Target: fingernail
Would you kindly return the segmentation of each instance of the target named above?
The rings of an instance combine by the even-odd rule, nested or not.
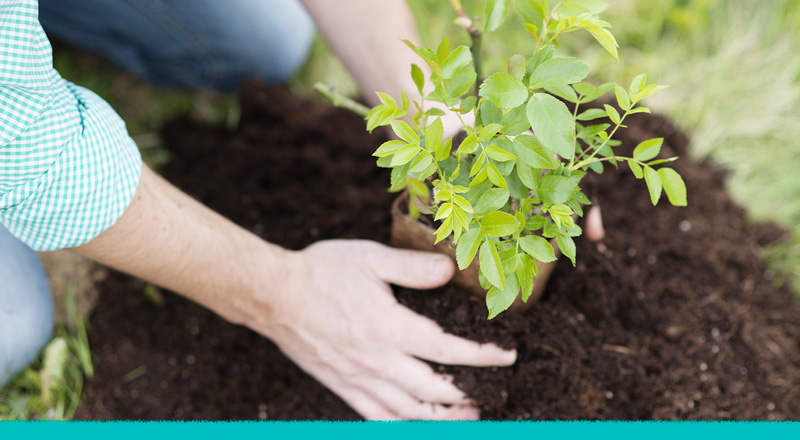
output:
[[[439,280],[448,275],[452,264],[449,258],[445,256],[437,256],[432,259],[431,265],[431,278],[435,280]]]
[[[497,357],[497,361],[498,365],[511,365],[515,363],[517,358],[517,353],[515,349],[510,351],[504,351]]]

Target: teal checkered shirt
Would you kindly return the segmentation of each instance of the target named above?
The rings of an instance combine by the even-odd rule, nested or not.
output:
[[[51,46],[38,20],[38,6],[35,0],[0,0],[0,222],[12,233],[35,250],[52,250],[81,245],[91,240],[116,222],[129,204],[137,188],[141,170],[141,157],[135,144],[128,135],[124,123],[107,103],[93,93],[63,79],[53,68]]]

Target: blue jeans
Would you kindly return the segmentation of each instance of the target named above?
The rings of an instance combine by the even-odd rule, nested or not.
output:
[[[4,385],[13,374],[30,363],[50,338],[53,326],[53,302],[47,278],[36,253],[13,236],[0,223],[0,388]]]
[[[235,91],[242,79],[256,77],[269,82],[285,82],[304,61],[313,39],[314,27],[309,16],[298,0],[39,0],[40,22],[47,33],[106,57],[127,71],[158,85],[178,87],[209,88],[221,91]]]

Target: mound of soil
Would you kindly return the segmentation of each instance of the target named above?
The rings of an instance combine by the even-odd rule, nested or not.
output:
[[[496,341],[519,350],[519,361],[510,368],[436,367],[456,375],[458,384],[479,401],[486,419],[790,419],[800,414],[800,313],[787,290],[773,287],[759,257],[759,243],[782,235],[774,227],[747,224],[744,213],[723,191],[723,173],[705,164],[694,164],[684,158],[673,165],[688,182],[689,208],[650,205],[645,185],[627,172],[608,172],[588,180],[588,193],[603,208],[607,237],[600,246],[579,239],[577,268],[562,259],[540,304],[524,316],[505,315],[487,322],[485,304],[450,286],[425,293],[397,290],[399,301],[441,323],[450,332],[481,341]],[[163,131],[172,155],[164,176],[193,196],[266,239],[296,250],[322,238],[362,238],[388,242],[391,195],[386,192],[389,173],[376,167],[370,155],[384,135],[366,135],[363,121],[347,112],[296,99],[282,89],[249,84],[242,90],[242,122],[235,133],[186,121],[173,122]],[[98,361],[97,373],[88,383],[87,401],[77,413],[83,419],[359,419],[349,407],[286,359],[272,343],[245,328],[229,324],[203,308],[168,292],[161,306],[146,299],[141,282],[116,273],[100,286],[101,299],[92,319],[90,340]],[[686,155],[687,138],[660,116],[637,115],[622,134],[624,152],[647,137],[665,137],[664,156]]]

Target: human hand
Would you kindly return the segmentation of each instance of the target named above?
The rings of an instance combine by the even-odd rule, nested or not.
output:
[[[256,329],[272,339],[290,359],[338,395],[365,418],[383,420],[403,419],[436,420],[445,419],[478,420],[479,412],[447,376],[436,374],[422,359],[442,364],[480,366],[508,366],[516,361],[516,352],[503,350],[492,344],[480,344],[445,333],[437,324],[399,304],[394,297],[388,283],[419,289],[438,287],[449,280],[454,270],[452,260],[442,255],[391,248],[371,241],[349,240],[321,241],[297,253],[299,272],[288,278],[284,298],[276,307],[271,321]]]

